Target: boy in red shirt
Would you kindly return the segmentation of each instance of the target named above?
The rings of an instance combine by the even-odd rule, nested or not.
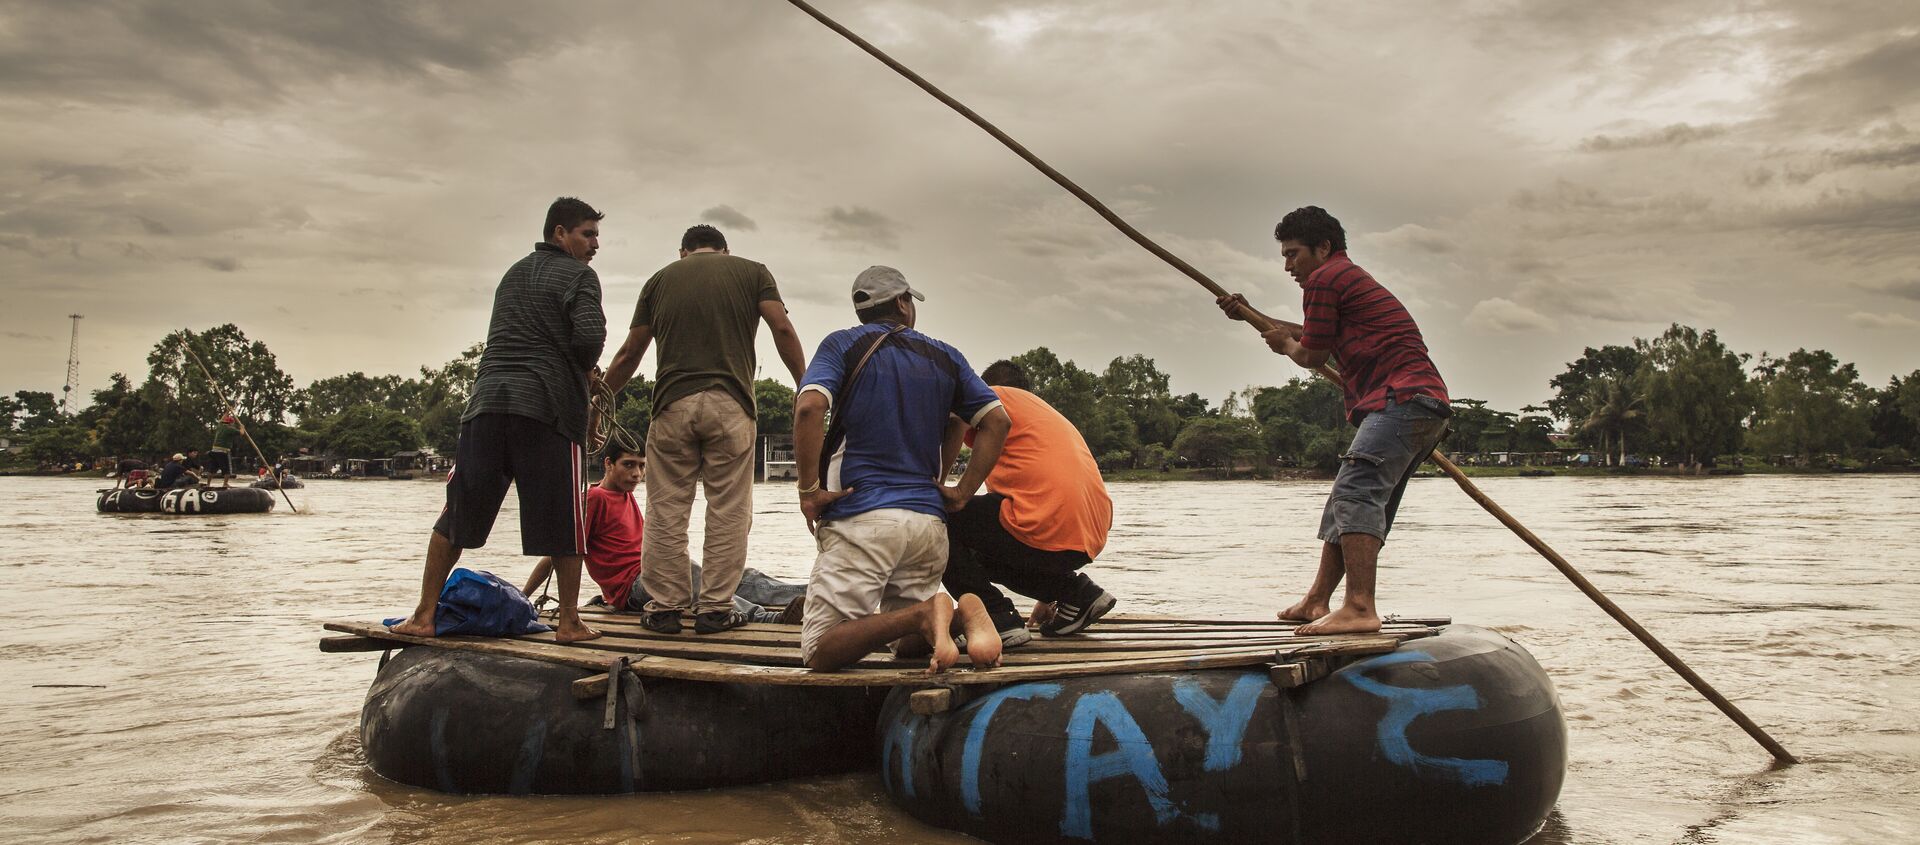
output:
[[[585,492],[586,553],[585,568],[590,578],[600,587],[606,607],[639,613],[649,598],[640,582],[644,528],[643,509],[634,493],[645,473],[645,454],[615,438],[610,440],[603,455],[603,479]],[[771,603],[789,604],[805,593],[805,586],[782,584],[750,568],[743,575],[742,588]],[[780,615],[736,593],[734,607],[754,622],[777,621]],[[552,558],[541,558],[522,592],[530,596],[544,584],[552,568]],[[693,569],[695,580],[699,578],[699,566]]]

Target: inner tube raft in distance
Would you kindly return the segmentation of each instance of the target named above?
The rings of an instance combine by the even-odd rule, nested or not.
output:
[[[1523,842],[1540,829],[1557,798],[1566,770],[1566,731],[1557,697],[1547,676],[1524,648],[1485,629],[1454,625],[1431,637],[1404,642],[1393,652],[1355,660],[1315,682],[1287,690],[1274,686],[1263,668],[1082,677],[1004,686],[945,713],[923,716],[912,713],[907,689],[891,694],[879,728],[881,777],[892,799],[926,823],[1000,843],[1465,843],[1499,845]]]
[[[610,794],[735,786],[870,768],[875,725],[886,690],[854,687],[701,682],[626,675],[613,708],[613,728],[604,727],[609,705],[604,698],[577,700],[571,683],[594,673],[583,669],[528,659],[424,646],[409,646],[384,663],[369,691],[361,715],[360,736],[371,769],[389,780],[448,793],[541,794]]]
[[[120,488],[101,490],[97,499],[97,511],[104,513],[158,513],[178,515],[204,515],[266,513],[275,508],[275,498],[271,492],[249,487],[235,487],[224,489],[190,487],[163,491],[144,488]]]
[[[268,477],[254,481],[249,486],[256,489],[270,490],[283,489],[301,489],[305,485],[298,477],[288,476],[278,480]]]

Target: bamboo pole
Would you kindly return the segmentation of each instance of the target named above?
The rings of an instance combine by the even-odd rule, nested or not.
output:
[[[243,436],[254,450],[262,466],[271,466],[243,423],[240,422],[240,416],[218,381],[191,345],[191,331],[183,329],[182,347],[187,351],[227,409],[227,413],[235,419]],[[293,503],[283,486],[276,486],[294,513],[299,513],[298,506]],[[233,471],[230,464],[228,470],[228,483],[230,484]]]
[[[1456,482],[1466,494],[1535,549],[1578,588],[1782,763],[1797,763],[1797,759],[1587,579],[1567,561],[1478,488],[1452,462],[1436,449],[1429,458]],[[941,102],[961,114],[1084,203],[1131,240],[1186,275],[1218,297],[1228,295],[1226,290],[1193,266],[1145,236],[1093,196],[974,111],[803,0],[787,1],[892,69]],[[1299,332],[1301,325],[1268,319],[1243,303],[1240,316],[1263,333],[1276,327]],[[1324,364],[1318,371],[1339,385],[1339,374]]]

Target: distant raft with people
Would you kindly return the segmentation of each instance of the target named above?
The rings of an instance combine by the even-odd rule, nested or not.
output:
[[[266,513],[275,509],[275,498],[269,491],[248,487],[215,488],[190,487],[165,490],[123,487],[99,490],[96,509],[102,513],[153,513],[171,515],[216,515]]]
[[[1390,620],[1379,634],[1294,637],[1289,623],[1109,617],[1088,633],[1045,639],[1007,652],[999,668],[924,675],[918,663],[876,654],[841,672],[800,669],[797,625],[757,624],[709,636],[653,634],[628,615],[583,611],[583,618],[608,636],[563,646],[550,633],[510,638],[411,638],[365,622],[329,622],[326,628],[355,636],[322,639],[323,651],[400,651],[383,664],[361,710],[361,739],[372,770],[392,780],[451,793],[614,793],[730,786],[877,767],[887,793],[918,820],[999,843],[1174,843],[1242,842],[1521,843],[1541,828],[1559,793],[1566,766],[1566,728],[1551,681],[1524,648],[1495,632],[1442,620]]]
[[[278,479],[268,476],[252,482],[248,487],[264,490],[300,489],[304,488],[304,482],[298,477],[289,474]]]

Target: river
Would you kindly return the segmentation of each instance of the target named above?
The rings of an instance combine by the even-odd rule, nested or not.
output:
[[[13,843],[239,842],[404,843],[847,843],[976,841],[921,825],[890,805],[872,773],[711,792],[594,798],[454,797],[390,783],[367,771],[356,737],[358,711],[378,655],[318,653],[321,619],[396,616],[412,602],[428,529],[441,505],[442,487],[431,482],[317,481],[292,494],[307,513],[183,518],[96,515],[91,480],[0,477],[0,539],[0,838]],[[1908,843],[1920,836],[1920,582],[1920,476],[1754,476],[1737,478],[1488,478],[1479,483],[1805,761],[1785,770],[1445,478],[1415,480],[1382,564],[1381,610],[1406,615],[1443,615],[1503,632],[1525,645],[1553,676],[1569,723],[1570,771],[1556,811],[1534,843]],[[1323,483],[1247,481],[1115,484],[1116,530],[1092,574],[1122,601],[1120,613],[1263,618],[1293,599],[1311,575]],[[804,581],[812,551],[791,484],[758,486],[752,564],[777,576]],[[526,572],[511,499],[491,544],[464,562],[519,581]]]

